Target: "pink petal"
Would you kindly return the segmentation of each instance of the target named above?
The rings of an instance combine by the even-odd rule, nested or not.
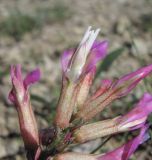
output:
[[[147,93],[145,93],[141,99],[135,107],[135,108],[130,111],[129,113],[124,116],[123,116],[119,119],[121,119],[121,125],[124,125],[130,122],[132,122],[136,120],[141,120],[139,119],[145,118],[145,122],[146,120],[147,119],[149,114],[151,114],[152,110],[152,95],[151,95]],[[142,125],[142,124],[138,126],[134,126],[136,127],[132,129],[136,129]]]
[[[32,72],[28,73],[24,80],[24,85],[25,89],[32,84],[40,80],[40,70],[38,69],[34,70]]]
[[[110,152],[98,158],[98,160],[128,160],[131,156],[136,150],[140,144],[144,143],[149,137],[146,133],[146,132],[148,128],[148,126],[146,125],[142,127],[139,135],[133,139],[129,141],[129,142],[118,148],[113,151]]]
[[[87,61],[86,65],[87,64],[85,67],[86,72],[87,72],[101,60],[104,59],[107,54],[108,44],[108,42],[106,41],[102,41],[104,42],[95,42],[91,50],[91,52],[88,57]]]
[[[151,65],[141,68],[136,71],[133,72],[126,75],[121,78],[115,83],[114,84],[112,88],[118,88],[124,86],[124,90],[123,88],[122,91],[121,90],[118,96],[124,96],[128,94],[142,79],[149,75],[152,71],[152,63]]]
[[[15,88],[13,88],[10,92],[8,96],[8,99],[13,103],[15,103],[16,99],[16,95],[15,94],[14,89],[18,91],[22,91],[24,89],[23,84],[22,76],[21,69],[21,65],[19,65],[13,66],[12,64],[10,72],[11,76],[11,80],[13,85]]]
[[[61,57],[61,59],[62,71],[65,73],[66,72],[68,67],[69,67],[69,64],[73,54],[74,54],[74,49],[72,49],[64,51]]]
[[[13,89],[12,89],[9,94],[8,97],[9,100],[13,103],[15,103],[15,94],[13,93]]]

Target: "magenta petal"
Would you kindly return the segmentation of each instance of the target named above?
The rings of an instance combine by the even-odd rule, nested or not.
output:
[[[145,93],[141,99],[135,106],[132,110],[125,115],[119,118],[118,121],[119,125],[123,127],[124,126],[127,124],[132,123],[133,125],[136,120],[136,122],[138,121],[139,123],[127,129],[134,130],[140,128],[143,126],[147,119],[149,114],[151,114],[152,110],[152,95],[148,94],[150,93]]]
[[[152,95],[151,95],[147,93],[145,93],[139,102],[135,107],[134,109],[133,109],[128,113],[124,116],[122,116],[120,124],[123,126],[124,125],[130,122],[142,119],[143,118],[145,118],[145,122],[149,114],[151,114],[152,110]],[[133,129],[136,129],[140,127],[140,125],[138,126],[134,126],[137,127]]]
[[[118,96],[124,96],[130,92],[142,79],[149,75],[152,71],[152,63],[151,65],[138,69],[138,70],[126,75],[121,78],[115,83],[114,82],[113,88],[118,88],[125,85],[127,86],[122,90]]]
[[[89,56],[88,56],[86,68],[86,72],[87,72],[101,60],[107,55],[108,43],[107,41],[102,41],[104,42],[95,42],[91,50],[91,52]]]
[[[13,104],[15,101],[15,96],[13,92],[13,90],[11,90],[8,96],[8,98]]]
[[[128,160],[131,156],[136,150],[140,144],[144,143],[149,137],[146,133],[146,132],[148,128],[148,126],[146,125],[142,127],[139,135],[133,139],[131,140],[127,143],[111,152],[108,153],[100,157],[98,157],[98,160]]]
[[[40,80],[40,71],[41,70],[37,69],[33,71],[28,74],[27,75],[24,80],[24,85],[25,89],[30,85]]]
[[[69,63],[71,59],[74,52],[74,49],[72,49],[68,50],[64,51],[64,52],[61,57],[61,61],[62,69],[63,72],[66,72],[69,65]]]
[[[137,137],[130,141],[125,145],[124,146],[124,151],[122,156],[122,160],[128,160],[133,153],[135,152],[139,145],[143,143],[149,138],[148,134],[146,134],[146,132],[148,128],[148,126],[144,126],[141,130],[139,135]]]

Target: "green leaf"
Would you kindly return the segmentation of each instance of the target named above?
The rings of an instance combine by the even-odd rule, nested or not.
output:
[[[46,101],[45,98],[35,94],[32,94],[31,97],[31,99],[39,102],[45,105],[50,105],[50,102]]]
[[[107,71],[115,60],[123,53],[124,49],[125,48],[119,48],[115,50],[108,54],[104,60],[100,65],[98,69],[96,75],[96,79],[100,74],[100,72],[105,71]]]

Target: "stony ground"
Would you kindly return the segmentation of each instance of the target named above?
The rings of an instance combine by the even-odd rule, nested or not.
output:
[[[23,144],[19,132],[17,114],[14,108],[7,99],[7,96],[11,86],[8,70],[10,65],[19,63],[22,64],[24,73],[36,67],[40,67],[42,74],[41,82],[32,88],[32,104],[33,104],[39,125],[42,129],[51,123],[54,113],[54,108],[58,98],[61,79],[61,72],[59,60],[60,55],[64,49],[76,45],[80,40],[84,32],[89,25],[101,28],[100,40],[105,39],[109,40],[109,52],[121,47],[125,48],[122,55],[117,58],[108,70],[108,73],[104,72],[99,76],[112,77],[117,77],[146,64],[152,63],[152,47],[151,43],[152,39],[152,0],[114,0],[64,0],[60,1],[52,0],[0,0],[0,7],[0,69],[0,150],[0,159],[13,160],[13,159],[18,160],[24,159],[24,155]],[[31,29],[27,31],[22,27],[21,31],[16,29],[17,25],[11,24],[14,19],[10,16],[17,12],[16,16],[18,17],[20,13],[32,17],[32,21],[28,22],[28,24]],[[140,160],[150,160],[152,155],[151,150],[151,143],[149,142],[146,146],[142,146],[139,152],[132,158]],[[100,142],[98,141],[92,144],[86,144],[79,148],[74,149],[78,151],[83,149],[86,152],[90,151]],[[110,149],[119,145],[119,141],[124,142],[118,138],[119,139],[113,139],[107,143],[107,148]],[[146,90],[142,85],[141,88],[137,88],[134,93],[138,98],[142,94],[141,89]],[[123,100],[127,102],[133,98],[131,96]],[[23,21],[25,17],[21,17],[19,20]],[[107,117],[111,114],[104,113]],[[118,103],[118,107],[122,105],[122,103]],[[126,111],[121,108],[122,113]],[[27,23],[27,19],[23,22]],[[109,111],[113,113],[113,109]],[[20,22],[17,19],[17,24]]]

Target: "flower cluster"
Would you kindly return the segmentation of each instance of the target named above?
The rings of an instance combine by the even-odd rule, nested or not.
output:
[[[93,83],[94,77],[96,73],[96,67],[98,62],[104,59],[107,54],[108,42],[106,41],[98,42],[96,38],[101,29],[93,30],[89,27],[77,48],[68,50],[64,52],[61,58],[62,70],[62,86],[60,96],[57,107],[55,119],[52,127],[38,131],[37,125],[30,101],[29,86],[40,79],[40,71],[37,69],[30,73],[23,79],[22,77],[20,65],[14,66],[11,67],[11,78],[13,87],[9,94],[9,98],[16,107],[18,114],[21,134],[27,151],[27,159],[32,160],[47,159],[58,160],[128,160],[130,156],[134,153],[138,146],[148,139],[147,129],[148,129],[147,119],[152,110],[152,95],[148,93],[145,93],[139,102],[126,114],[113,118],[92,123],[89,121],[103,110],[110,104],[116,100],[129,94],[143,78],[149,75],[152,71],[152,64],[139,69],[122,77],[115,81],[105,79],[101,81],[101,85],[92,95],[90,92],[90,88]],[[70,144],[74,144],[83,143],[95,139],[123,132],[136,130],[140,130],[139,134],[134,138],[125,144],[114,150],[100,155],[88,154],[84,154],[69,152],[67,150]]]

